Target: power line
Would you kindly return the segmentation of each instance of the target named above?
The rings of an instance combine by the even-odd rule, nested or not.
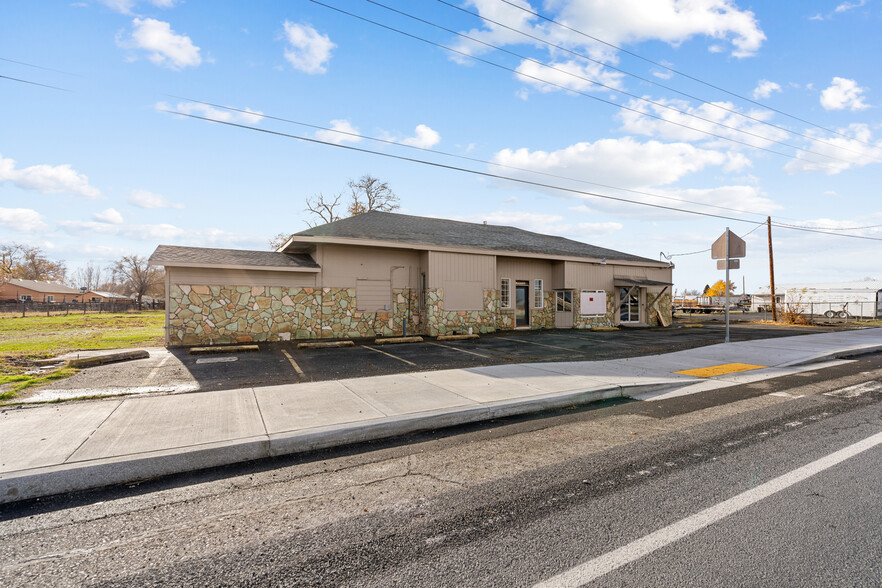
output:
[[[384,139],[303,122],[269,115],[261,113],[262,117],[269,119],[314,129],[333,132],[360,139],[365,139],[377,142],[440,155],[507,169],[523,172],[626,192],[661,199],[691,204],[744,214],[766,216],[766,213],[761,213],[669,196],[590,181],[557,174],[513,166],[439,150],[400,143],[393,140]],[[236,108],[175,95],[168,95],[174,98],[240,113],[253,115],[254,112]]]
[[[237,123],[230,122],[168,109],[161,109],[162,111],[186,117],[281,137],[329,146],[350,151],[375,155],[387,158],[470,174],[488,178],[502,180],[535,187],[548,189],[660,209],[701,216],[754,224],[756,222],[734,217],[656,204],[636,201],[604,194],[569,188],[460,167],[352,146],[338,144],[314,138],[275,131]],[[781,226],[787,228],[809,232],[874,241],[882,241],[882,238],[836,233],[810,229],[800,229],[793,227]]]
[[[877,149],[877,147],[871,144],[852,137],[774,108],[700,79],[691,75],[647,58],[628,50],[578,30],[539,13],[523,7],[508,0],[499,0],[499,1],[563,28],[649,63],[709,87],[766,109],[780,114],[792,119],[825,131],[863,144]]]
[[[699,254],[704,253],[711,251],[711,248],[707,248],[699,251],[695,251],[686,253],[678,253],[674,254],[662,252],[659,254],[669,261],[674,257],[683,256],[687,256]],[[761,227],[766,226],[766,223],[759,223],[756,227],[741,237],[746,237]]]
[[[367,2],[395,13],[469,40],[478,43],[521,59],[589,83],[652,105],[717,126],[760,139],[767,142],[782,145],[799,151],[848,163],[848,162],[830,155],[799,147],[788,143],[694,114],[663,103],[628,92],[608,85],[601,82],[540,61],[481,40],[408,13],[391,7],[374,0],[366,0]]]
[[[756,146],[733,138],[703,130],[684,124],[669,120],[659,116],[620,104],[559,84],[545,80],[541,78],[524,73],[495,62],[471,55],[467,53],[372,20],[316,0],[309,1],[340,13],[425,43],[491,66],[552,86],[628,111],[644,116],[658,120],[699,133],[759,150],[775,154],[790,159],[794,156],[768,148]],[[851,163],[834,157],[824,156],[835,160]]]
[[[27,80],[11,77],[3,75],[0,75],[0,78],[22,83],[53,89],[66,92],[72,92],[68,89]]]
[[[0,57],[0,61],[3,61],[33,68],[71,76],[80,77],[79,74],[75,74],[73,73],[46,67],[34,64],[7,58]]]
[[[634,78],[643,82],[651,84],[712,107],[766,126],[812,141],[860,155],[867,155],[867,153],[839,145],[807,134],[801,133],[710,101],[701,98],[653,80],[625,70],[601,61],[579,52],[515,28],[488,17],[451,3],[446,0],[436,0],[447,6],[544,44],[556,49],[566,52],[609,69]],[[878,150],[878,146],[867,143],[866,145]],[[368,2],[380,5],[373,0],[365,0]],[[467,37],[478,42],[483,42]]]

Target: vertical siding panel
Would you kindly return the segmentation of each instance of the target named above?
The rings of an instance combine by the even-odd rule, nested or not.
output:
[[[483,289],[495,289],[496,261],[495,256],[487,255],[467,254],[429,251],[429,260],[428,287],[434,289],[443,289],[445,281],[469,281],[480,282]]]

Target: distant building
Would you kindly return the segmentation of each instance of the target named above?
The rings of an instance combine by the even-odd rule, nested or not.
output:
[[[836,316],[842,313],[855,317],[882,317],[882,280],[865,280],[861,281],[830,283],[776,284],[775,292],[778,303],[786,305],[805,305],[804,314]],[[767,311],[771,309],[770,300],[770,287],[766,286],[751,295],[751,310],[755,312]]]
[[[133,300],[124,295],[106,291],[96,291],[95,290],[86,292],[83,296],[84,301],[92,303],[106,303],[110,302],[118,304],[130,304]]]
[[[0,300],[10,300],[57,303],[66,302],[78,302],[82,300],[82,293],[79,289],[73,288],[56,283],[13,278],[4,284],[0,285]]]
[[[368,337],[413,334],[483,333],[516,329],[581,328],[620,325],[670,325],[672,269],[669,264],[560,237],[534,233],[513,227],[470,223],[373,211],[296,233],[277,252],[197,248],[159,245],[149,263],[166,267],[167,343],[177,345],[275,340]]]

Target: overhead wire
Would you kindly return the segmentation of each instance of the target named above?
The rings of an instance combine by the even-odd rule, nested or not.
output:
[[[713,208],[743,214],[766,216],[767,214],[680,198],[644,191],[632,189],[536,170],[514,166],[445,151],[405,144],[393,140],[374,137],[354,132],[350,132],[261,113],[260,117],[323,131],[328,131],[360,139],[366,139],[372,141],[445,156],[492,166],[590,185],[661,199]],[[249,115],[256,114],[252,111],[170,94],[170,97],[204,105]]]
[[[685,256],[689,256],[703,253],[710,252],[712,248],[707,248],[702,250],[685,253],[677,253],[673,254],[669,253],[661,252],[659,254],[669,261],[674,257]],[[765,225],[767,223],[758,223],[756,227],[747,233],[741,236],[741,238],[745,237],[756,231],[759,228]]]
[[[7,76],[0,74],[0,78],[21,83],[53,89],[66,92],[73,92],[71,90],[64,88],[23,79]]]
[[[762,151],[774,154],[790,159],[794,158],[794,156],[776,150],[758,146],[729,137],[673,121],[666,118],[620,104],[534,76],[520,72],[514,69],[498,63],[478,57],[390,26],[324,3],[317,0],[309,0],[314,3],[340,13],[425,43],[463,56],[468,58],[515,74],[522,77],[532,79],[544,84],[560,88],[608,105],[654,119],[699,133]],[[832,156],[824,156],[832,159],[844,161]]]
[[[710,101],[688,93],[651,79],[620,68],[564,46],[550,41],[505,24],[481,14],[456,5],[446,0],[436,0],[440,3],[484,21],[488,22],[549,46],[553,48],[573,55],[606,68],[634,78],[643,82],[648,83],[717,109],[772,128],[812,141],[838,149],[861,155],[868,155],[867,153],[832,143],[821,138],[796,131],[787,128],[725,106],[719,103]],[[870,144],[865,144],[878,151],[881,147]],[[369,3],[380,5],[374,0],[365,0]]]
[[[610,195],[564,187],[466,168],[358,147],[333,143],[319,139],[256,127],[168,109],[159,109],[165,112],[190,118],[281,137],[329,146],[350,151],[375,155],[382,157],[424,165],[441,169],[466,173],[473,175],[558,191],[659,209],[694,215],[755,224],[756,222],[740,218],[706,212],[698,211],[652,203],[636,201]],[[784,226],[781,228],[873,241],[882,241],[882,238],[871,237]]]
[[[553,65],[546,64],[541,61],[481,40],[389,6],[373,0],[365,0],[369,3],[384,9],[447,32],[540,66],[595,85],[648,104],[698,120],[771,143],[782,145],[799,151],[847,163],[848,161],[826,154],[801,147],[695,114],[658,101],[643,97]],[[868,156],[865,152],[859,154]]]
[[[580,35],[641,60],[716,90],[795,120],[827,132],[858,142],[873,148],[879,148],[874,145],[796,116],[761,103],[671,67],[655,61],[584,32],[569,26],[535,11],[531,10],[507,0],[499,0],[499,1],[560,27]]]

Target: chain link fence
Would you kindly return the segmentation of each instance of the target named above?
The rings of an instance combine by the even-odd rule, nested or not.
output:
[[[134,302],[58,302],[6,301],[0,303],[0,316],[32,316],[36,315],[51,316],[74,314],[89,314],[138,312],[144,310],[164,310],[165,306],[164,301],[143,302],[140,306]]]

